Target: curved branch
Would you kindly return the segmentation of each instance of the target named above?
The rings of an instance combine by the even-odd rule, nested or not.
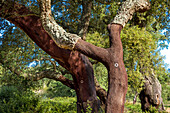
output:
[[[67,33],[62,27],[58,25],[52,16],[51,9],[51,0],[41,0],[39,1],[41,13],[41,20],[43,27],[45,30],[51,37],[58,46],[65,49],[68,49],[72,50],[80,37],[78,35]]]
[[[58,25],[54,19],[51,14],[51,0],[45,0],[47,1],[41,0],[39,2],[41,9],[41,18],[42,24],[45,30],[51,37],[56,44],[57,45],[62,48],[67,49],[74,50],[72,49],[77,50],[82,53],[90,57],[100,61],[102,62],[106,62],[102,60],[104,60],[108,57],[107,50],[99,47],[97,47],[89,43],[82,40],[80,39],[82,38],[75,34],[67,33],[62,27]]]
[[[54,71],[46,70],[44,71],[42,71],[37,73],[33,76],[26,77],[26,79],[36,81],[40,80],[44,78],[52,79],[56,81],[59,81],[65,85],[73,89],[74,89],[74,85],[73,81],[68,79],[60,74]]]

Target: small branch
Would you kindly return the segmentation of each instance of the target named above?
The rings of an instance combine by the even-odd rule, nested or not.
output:
[[[30,75],[26,77],[26,79],[36,81],[40,80],[44,78],[53,79],[51,80],[59,81],[65,85],[73,89],[74,89],[74,85],[73,81],[68,79],[60,74],[54,71],[47,70],[39,72],[34,75]]]
[[[137,100],[137,95],[138,97],[139,93],[136,93],[133,100],[133,104],[135,104]]]
[[[78,27],[78,32],[79,36],[81,36],[83,40],[85,40],[88,28],[91,16],[92,2],[94,1],[90,0],[84,0],[82,1],[83,11],[81,17],[81,19],[79,20],[81,20]]]
[[[109,5],[110,4],[114,1],[110,1],[100,0],[95,0],[96,2]]]
[[[6,63],[9,61],[5,61],[5,58],[4,60],[0,54],[0,63],[5,67],[10,70],[10,71],[18,76],[21,76],[19,75],[23,72],[17,70],[17,67],[13,68],[15,67],[9,67],[11,66]],[[18,67],[18,69],[19,69],[19,68]]]

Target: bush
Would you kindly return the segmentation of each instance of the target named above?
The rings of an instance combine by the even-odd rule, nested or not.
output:
[[[40,104],[37,106],[36,111],[36,112],[41,113],[47,113],[45,112],[52,113],[76,113],[76,100],[75,98],[65,97],[59,97],[52,99],[48,99],[42,100]]]
[[[13,86],[2,86],[0,89],[0,105],[1,103],[0,109],[0,113],[17,113],[33,111],[36,107],[38,105],[39,99],[36,97],[35,97],[33,93],[29,91],[25,92],[18,90],[17,87]]]
[[[127,113],[142,113],[141,106],[139,103],[134,104],[130,103],[125,103],[125,108],[127,109]]]
[[[35,96],[35,94],[29,90],[27,91],[22,91],[17,89],[17,87],[13,86],[4,86],[0,87],[0,113],[19,113],[23,112],[28,113],[32,112],[37,113],[76,113],[76,98],[62,97],[58,97],[51,99],[45,99]]]

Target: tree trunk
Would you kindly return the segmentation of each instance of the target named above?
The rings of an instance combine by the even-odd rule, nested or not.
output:
[[[92,66],[87,57],[80,53],[76,51],[72,51],[64,49],[58,47],[43,28],[41,22],[40,18],[34,14],[35,13],[29,11],[26,7],[14,2],[11,0],[7,0],[6,2],[0,5],[0,12],[1,10],[0,16],[6,19],[24,31],[36,44],[48,54],[52,56],[57,62],[69,71],[71,72],[73,77],[75,90],[77,95],[77,112],[79,113],[83,111],[86,112],[86,108],[90,106],[88,106],[89,104],[92,108],[93,112],[97,112],[99,108],[99,102],[97,98],[95,87],[94,79],[94,75]]]
[[[156,77],[154,73],[152,72],[149,76],[145,76],[144,89],[140,92],[139,96],[141,101],[141,105],[142,111],[149,111],[151,106],[155,107],[155,108],[160,110],[161,111],[166,109],[164,109],[163,100],[161,96],[161,93],[162,89],[161,85],[159,81]]]
[[[93,112],[98,112],[99,104],[96,93],[94,79],[93,69],[91,64],[86,56],[90,57],[103,63],[106,67],[108,71],[108,79],[109,77],[108,83],[109,83],[106,106],[106,113],[120,113],[124,111],[125,96],[127,91],[127,76],[125,68],[123,61],[123,50],[120,35],[122,29],[128,21],[128,20],[132,18],[133,13],[139,11],[143,12],[149,9],[149,4],[148,0],[134,0],[136,1],[129,0],[125,1],[120,9],[120,10],[114,19],[111,25],[108,26],[110,41],[110,48],[106,49],[95,46],[81,39],[82,38],[75,34],[68,33],[60,26],[56,22],[53,18],[51,12],[51,0],[38,0],[41,8],[41,17],[36,16],[25,7],[13,2],[10,0],[5,1],[0,0],[0,9],[1,11],[0,16],[8,20],[13,23],[24,31],[37,45],[50,55],[61,65],[71,72],[74,80],[74,86],[76,91],[77,97],[77,112],[80,113],[82,109],[85,113],[90,104]]]
[[[121,32],[122,26],[114,24],[108,26],[108,29],[110,33],[110,40],[111,46],[108,50],[110,58],[108,60],[107,65],[109,66],[105,66],[108,68],[109,80],[108,79],[109,87],[107,100],[106,111],[108,113],[122,113],[124,110],[125,97],[127,90],[127,76],[123,60],[123,50],[122,43],[120,38],[120,34]]]

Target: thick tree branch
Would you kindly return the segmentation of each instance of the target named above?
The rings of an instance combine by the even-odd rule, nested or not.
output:
[[[47,1],[41,0],[39,2],[39,3],[41,7],[41,18],[42,24],[44,28],[48,33],[54,41],[59,47],[72,50],[72,49],[77,50],[90,57],[100,61],[102,62],[106,62],[102,60],[104,60],[108,57],[107,50],[103,49],[104,48],[97,47],[89,43],[82,40],[81,39],[78,35],[74,34],[67,33],[62,27],[57,24],[51,15],[51,0],[45,0]]]
[[[118,13],[114,19],[112,23],[117,24],[119,24],[123,26],[124,27],[127,22],[131,19],[132,19],[133,14],[136,12],[145,12],[145,11],[150,9],[150,2],[147,0],[132,0],[134,1],[130,0],[126,0],[125,3],[124,1],[119,11],[118,12]]]
[[[88,28],[91,16],[92,2],[94,1],[90,0],[83,0],[82,3],[82,7],[83,5],[82,10],[83,10],[82,13],[80,21],[78,28],[78,32],[79,36],[81,36],[83,40],[85,40]]]
[[[101,62],[105,64],[105,63],[108,59],[108,57],[109,53],[108,53],[107,49],[101,48],[87,42],[83,40],[78,40],[78,42],[76,44],[74,49],[92,58]]]
[[[58,25],[52,16],[51,9],[51,0],[45,0],[47,1],[41,0],[39,1],[41,13],[41,19],[43,27],[48,33],[54,41],[58,46],[65,49],[69,49],[72,50],[77,42],[78,39],[80,39],[80,37],[74,34],[67,33],[62,27]]]

